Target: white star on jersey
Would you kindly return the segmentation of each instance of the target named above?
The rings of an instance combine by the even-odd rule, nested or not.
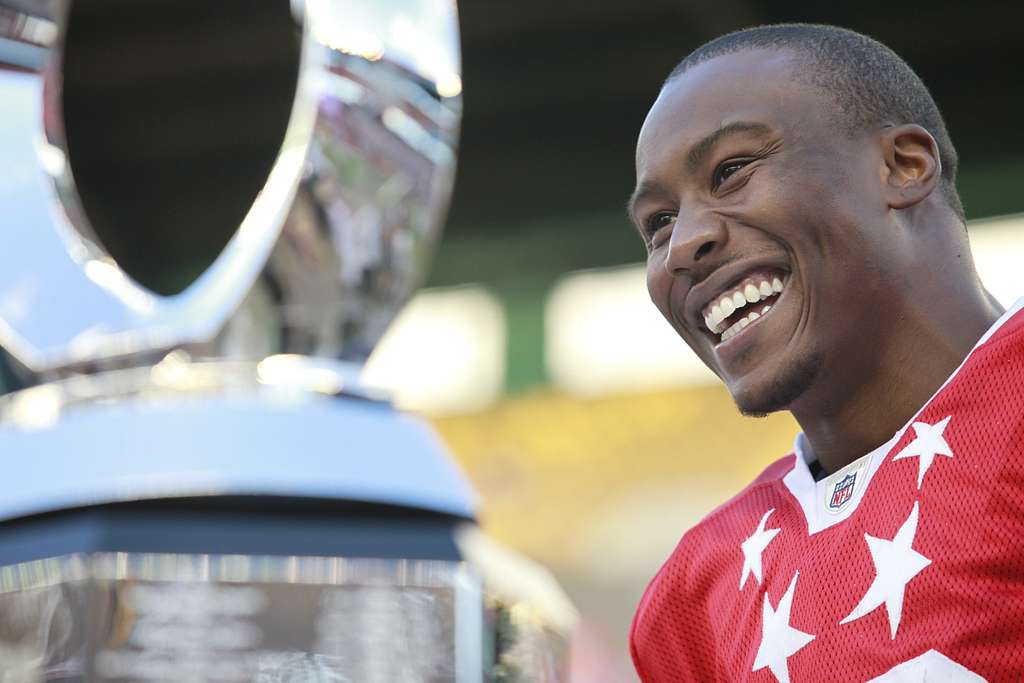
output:
[[[812,641],[816,636],[794,629],[789,625],[791,608],[796,584],[799,574],[797,570],[783,597],[779,600],[778,609],[773,609],[766,590],[764,595],[762,615],[762,639],[756,654],[752,670],[754,672],[767,667],[775,677],[779,683],[790,683],[787,659]]]
[[[892,640],[894,639],[901,619],[906,586],[913,578],[931,563],[930,559],[913,550],[912,546],[918,521],[919,507],[916,501],[910,515],[897,532],[892,541],[880,539],[865,533],[865,537],[876,571],[876,576],[857,606],[840,623],[845,624],[867,615],[884,603],[887,611]]]
[[[776,535],[780,532],[779,528],[765,530],[765,525],[769,516],[774,512],[774,508],[767,511],[763,516],[753,534],[740,544],[744,559],[739,587],[741,591],[750,573],[754,575],[760,585],[762,582],[762,554],[767,546]]]
[[[952,450],[942,434],[951,419],[950,415],[933,425],[922,422],[916,422],[912,425],[917,437],[898,454],[893,457],[893,461],[913,457],[919,457],[919,467],[917,485],[920,490],[925,474],[933,463],[936,455],[953,457]]]

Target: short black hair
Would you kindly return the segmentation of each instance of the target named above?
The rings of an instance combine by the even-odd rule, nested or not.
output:
[[[837,122],[852,133],[884,123],[899,124],[913,123],[924,127],[936,140],[940,157],[942,194],[961,221],[965,219],[964,210],[956,188],[958,157],[938,107],[926,86],[909,65],[887,46],[865,35],[840,27],[816,24],[787,23],[752,27],[727,34],[706,43],[689,54],[670,73],[666,85],[692,67],[715,57],[751,49],[783,49],[793,52],[798,66],[796,76],[825,91],[836,103]]]

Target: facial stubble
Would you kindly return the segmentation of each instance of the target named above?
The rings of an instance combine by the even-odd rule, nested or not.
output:
[[[742,414],[749,417],[765,417],[771,413],[787,409],[812,386],[823,365],[821,354],[816,352],[799,357],[774,375],[768,382],[765,388],[752,395],[733,395],[734,401]]]

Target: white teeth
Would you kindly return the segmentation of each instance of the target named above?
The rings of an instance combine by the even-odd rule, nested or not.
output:
[[[760,314],[756,311],[752,311],[746,316],[734,323],[723,332],[721,334],[721,341],[725,341],[735,336],[753,322],[761,317],[771,309],[771,306],[766,306]]]
[[[771,306],[766,306],[760,314],[754,312],[733,324],[723,331],[721,329],[726,319],[733,315],[736,311],[748,305],[753,304],[782,292],[785,286],[779,277],[774,277],[771,281],[763,280],[758,284],[749,282],[740,289],[724,296],[712,306],[709,312],[705,314],[704,321],[708,329],[715,334],[720,334],[723,341],[734,336],[751,322],[759,318],[770,310]]]
[[[714,305],[704,319],[709,330],[715,333],[720,333],[721,331],[720,327],[724,316],[719,305]]]

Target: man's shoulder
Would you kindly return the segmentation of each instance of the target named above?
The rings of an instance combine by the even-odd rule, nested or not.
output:
[[[753,480],[739,492],[707,514],[701,521],[684,534],[672,557],[685,553],[689,547],[695,544],[705,544],[711,542],[714,547],[722,545],[713,541],[722,538],[722,531],[740,524],[745,525],[751,513],[761,515],[764,501],[762,497],[768,489],[774,495],[778,495],[783,479],[793,469],[797,455],[791,452],[771,463]]]
[[[745,530],[751,514],[763,514],[762,494],[769,488],[777,495],[783,479],[793,468],[797,455],[790,453],[771,463],[749,484],[731,498],[714,509],[699,522],[683,534],[680,541],[648,587],[648,593],[665,583],[680,578],[675,570],[693,563],[695,556],[703,556],[722,552],[723,546],[722,540]]]
[[[631,635],[634,657],[639,644],[659,631],[662,638],[667,622],[677,622],[683,611],[703,611],[707,593],[711,583],[722,578],[733,565],[741,543],[757,523],[757,517],[763,515],[765,501],[779,495],[782,490],[782,480],[793,468],[797,456],[791,453],[773,462],[742,490],[707,515],[684,534],[672,553],[649,584],[635,614]]]

